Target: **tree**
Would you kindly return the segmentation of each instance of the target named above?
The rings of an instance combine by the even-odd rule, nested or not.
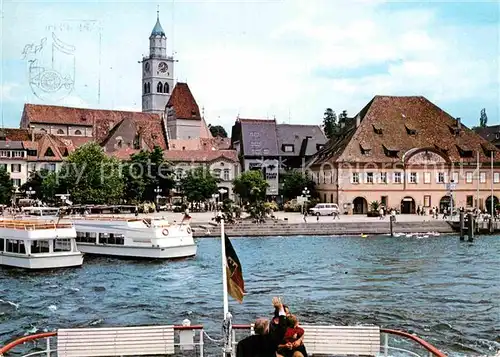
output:
[[[82,146],[68,156],[67,160],[64,164],[57,178],[61,178],[61,188],[66,189],[71,195],[73,202],[82,204],[93,203],[101,204],[118,203],[123,194],[124,186],[120,171],[121,169],[120,162],[114,158],[107,157],[101,147],[96,143],[89,143]]]
[[[485,108],[483,108],[480,113],[480,127],[482,127],[483,128],[487,126],[487,122],[488,120]]]
[[[154,191],[159,187],[164,195],[174,186],[174,180],[172,176],[172,169],[170,164],[164,160],[163,151],[160,147],[155,147],[151,152],[142,150],[139,153],[132,155],[130,161],[124,166],[124,180],[126,190],[124,198],[130,201],[154,201],[158,192]]]
[[[217,192],[218,186],[218,179],[214,177],[208,169],[204,167],[198,167],[193,170],[188,171],[184,177],[180,181],[180,190],[189,202],[201,202],[207,200],[212,197],[213,194]]]
[[[7,205],[11,203],[12,196],[14,187],[9,174],[4,167],[0,167],[0,204],[5,204]]]
[[[254,203],[258,201],[264,200],[266,196],[266,190],[269,185],[263,176],[262,172],[259,170],[251,170],[244,172],[233,180],[234,192],[238,194],[243,201],[246,202]]]
[[[323,121],[324,131],[327,138],[330,139],[334,136],[337,130],[337,118],[336,114],[331,108],[327,108],[324,113]]]
[[[290,171],[284,174],[283,186],[281,194],[287,199],[292,199],[298,196],[302,195],[303,188],[308,188],[312,197],[315,196],[315,183],[303,173],[299,171]]]
[[[56,202],[55,198],[55,194],[66,191],[60,191],[60,187],[58,178],[57,173],[48,171],[47,169],[42,169],[39,171],[35,171],[31,172],[30,176],[27,182],[20,187],[20,191],[24,193],[30,189],[35,192],[34,195],[30,195],[30,198],[38,199],[44,202]]]
[[[228,137],[228,135],[225,129],[221,125],[217,125],[213,126],[209,124],[209,129],[213,137],[217,137],[226,138]]]

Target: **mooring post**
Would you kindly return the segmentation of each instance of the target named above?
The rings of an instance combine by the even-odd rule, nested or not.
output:
[[[393,226],[394,217],[391,214],[390,219],[390,236],[393,237],[394,237]]]
[[[469,213],[468,216],[468,242],[472,242],[474,239],[474,235],[475,231],[474,230],[475,222],[475,218],[473,213]]]
[[[460,236],[460,240],[463,241],[464,239],[464,212],[462,211],[460,211],[459,216],[459,224]]]

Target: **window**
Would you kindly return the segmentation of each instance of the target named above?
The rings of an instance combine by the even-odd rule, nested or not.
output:
[[[466,183],[472,183],[473,181],[473,172],[466,172]]]
[[[169,93],[169,86],[167,82],[165,82],[164,85],[163,92],[165,93]]]
[[[65,133],[62,129],[58,129],[57,132],[57,134],[62,135],[66,134]]]
[[[330,202],[333,203],[333,194],[330,194]]]
[[[19,179],[12,179],[12,182],[14,186],[19,187],[21,186],[21,180]]]
[[[10,157],[9,153],[10,155],[9,151],[2,150],[1,152],[0,150],[0,156],[3,157]]]
[[[3,252],[5,247],[5,242],[3,238],[0,238],[0,252]]]
[[[466,206],[468,207],[472,207],[474,204],[474,196],[470,195],[467,195],[466,198]]]
[[[425,184],[429,184],[431,181],[431,173],[429,172],[425,172],[424,175],[424,182]]]
[[[444,172],[439,172],[437,178],[437,182],[440,183],[445,183],[445,177]]]
[[[495,183],[500,183],[500,174],[499,172],[495,172],[494,174],[493,181]]]
[[[424,195],[424,207],[430,207],[431,205],[431,196],[429,195]]]
[[[71,245],[71,240],[69,239],[56,239],[54,242],[54,252],[69,252],[72,250]]]
[[[385,172],[381,172],[380,175],[380,183],[385,183],[389,182],[387,180],[387,173]]]
[[[183,176],[183,171],[182,169],[178,169],[176,172],[176,178],[177,180],[181,180]]]
[[[11,164],[11,172],[15,173],[19,173],[21,170],[21,164]]]
[[[294,152],[294,145],[285,145],[287,144],[283,145],[283,151],[286,152]]]
[[[44,168],[49,171],[51,172],[55,172],[56,170],[56,164],[54,163],[48,163],[44,165]]]
[[[484,172],[480,172],[480,183],[486,183],[486,173]]]
[[[359,182],[359,173],[355,172],[353,173],[352,174],[351,183],[353,183],[358,184]]]
[[[374,125],[373,126],[374,132],[379,135],[382,135],[383,133],[383,132],[382,128],[378,127]]]
[[[143,92],[145,94],[147,94],[147,85],[148,84],[144,83],[144,87]]]
[[[374,179],[374,175],[373,172],[367,172],[366,177],[366,183],[372,183],[374,182],[373,177]]]
[[[48,148],[47,149],[44,156],[48,157],[52,157],[55,156],[51,148],[50,147]]]
[[[228,169],[224,169],[224,179],[225,181],[229,181],[230,179],[230,170]]]
[[[76,232],[76,242],[81,243],[96,243],[96,233],[94,232]]]
[[[157,93],[162,93],[163,91],[163,86],[161,82],[160,81],[157,85]]]
[[[33,150],[29,149],[27,151],[28,156],[37,156],[37,150]]]
[[[394,175],[394,183],[400,184],[401,182],[401,172],[395,172]]]
[[[417,183],[417,173],[415,172],[411,172],[409,178],[409,182],[411,183],[415,183],[413,184]]]
[[[459,173],[457,172],[453,172],[452,175],[452,179],[454,183],[459,183]]]
[[[123,245],[124,243],[124,236],[121,234],[109,233],[99,233],[99,242],[100,244],[111,245]]]
[[[82,135],[82,132],[79,130],[77,130],[73,133],[76,135]]]
[[[417,133],[416,129],[411,128],[407,126],[405,126],[406,128],[407,134],[411,136],[415,136]]]
[[[36,163],[29,163],[28,166],[28,172],[31,172],[36,171]]]
[[[22,151],[14,151],[13,153],[13,157],[17,157],[19,158],[24,156]]]
[[[381,205],[385,206],[386,208],[388,204],[388,196],[381,196]]]
[[[147,84],[147,93],[150,93],[151,91],[151,86],[149,81]]]
[[[8,239],[7,241],[6,248],[6,252],[22,254],[26,254],[26,252],[23,240],[18,240]]]
[[[221,177],[221,170],[219,169],[215,169],[213,172],[214,177],[219,178]]]
[[[50,241],[46,240],[34,240],[36,241],[31,241],[31,252],[32,254],[39,253],[49,253],[49,247]]]

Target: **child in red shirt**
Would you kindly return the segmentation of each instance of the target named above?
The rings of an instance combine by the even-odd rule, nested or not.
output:
[[[288,318],[289,326],[286,331],[282,343],[278,347],[278,356],[287,357],[296,357],[301,355],[295,352],[301,352],[303,357],[307,357],[307,353],[304,345],[302,341],[304,333],[304,330],[298,326],[298,320],[296,316],[290,315]]]

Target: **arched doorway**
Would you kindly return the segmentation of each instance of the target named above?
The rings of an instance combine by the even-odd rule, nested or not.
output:
[[[486,199],[485,204],[485,208],[488,213],[491,214],[491,200],[492,196],[490,196]],[[494,212],[496,210],[496,206],[498,205],[500,201],[499,201],[498,197],[494,196],[493,197]]]
[[[368,212],[368,205],[366,199],[362,197],[356,197],[353,201],[353,214],[367,214]]]
[[[450,196],[446,195],[441,198],[439,205],[439,211],[441,214],[444,210],[445,209],[449,212],[451,208],[452,199]],[[453,206],[455,206],[454,202],[453,201]]]
[[[415,214],[416,210],[415,200],[411,197],[407,196],[408,197],[404,197],[401,202],[401,214]]]

